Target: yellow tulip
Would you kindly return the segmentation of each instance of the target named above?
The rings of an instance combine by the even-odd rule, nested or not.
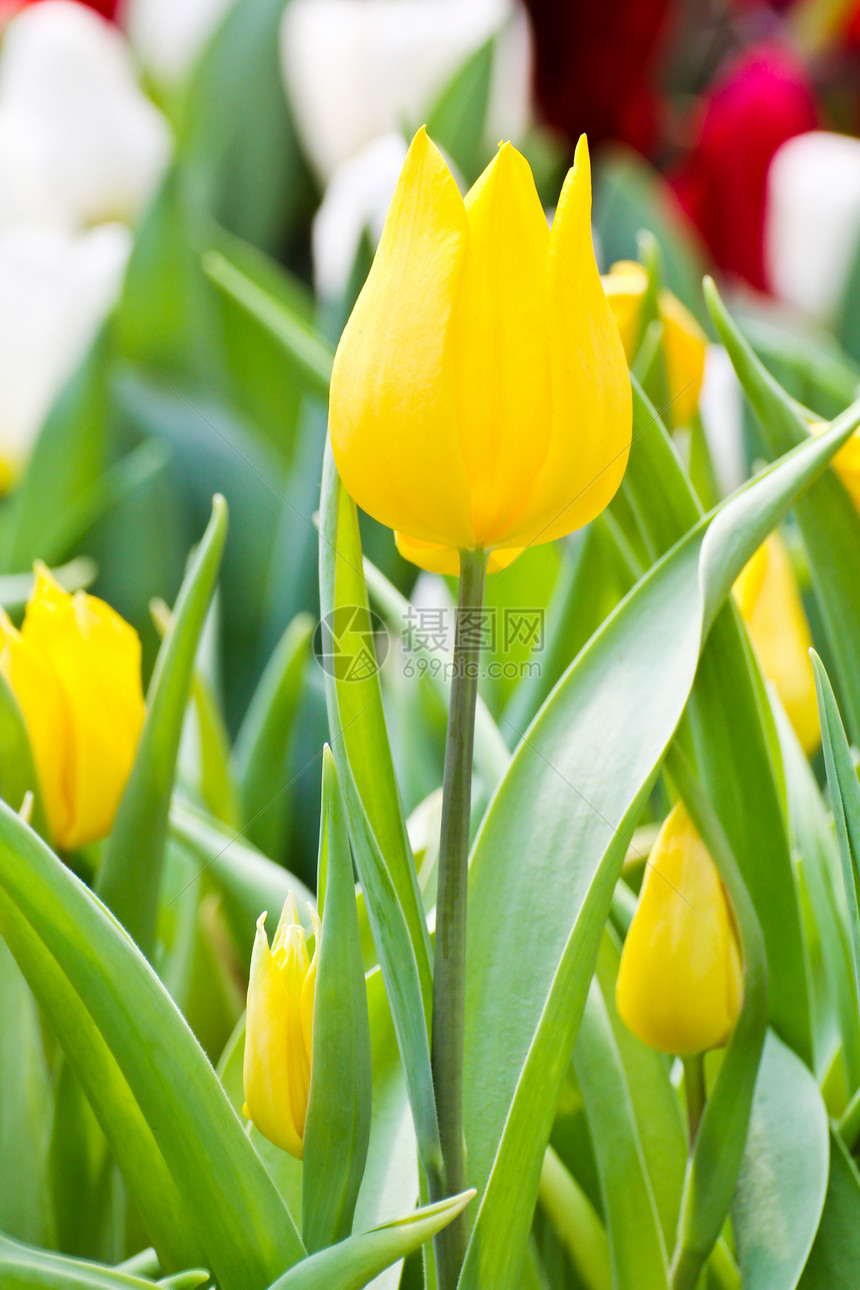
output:
[[[774,686],[804,751],[808,756],[816,751],[820,743],[820,730],[814,678],[809,652],[812,642],[808,624],[788,551],[779,533],[774,531],[742,570],[734,588],[735,597],[747,625],[764,673]]]
[[[858,510],[860,510],[860,431],[855,431],[844,446],[834,456],[832,464]],[[814,434],[823,434],[829,427],[829,422],[811,422],[811,428]]]
[[[645,873],[638,906],[624,944],[616,987],[617,1004],[622,1020],[636,1036],[654,1049],[686,1057],[725,1045],[734,1027],[743,1001],[742,957],[730,903],[715,867],[685,808],[680,803],[670,812],[655,841]]]
[[[492,569],[508,563],[527,545],[563,536],[593,519],[610,501],[624,475],[631,437],[631,395],[625,358],[594,261],[590,223],[591,194],[589,157],[584,137],[563,187],[550,231],[527,161],[509,144],[504,144],[464,200],[440,152],[421,129],[409,149],[371,271],[344,332],[335,357],[330,394],[330,434],[335,461],[344,486],[363,509],[396,532],[401,552],[423,567],[457,573],[460,551],[482,549],[492,554]]]
[[[141,646],[136,631],[103,601],[78,590],[73,596],[62,589],[43,565],[37,563],[35,587],[19,632],[0,609],[0,667],[17,699],[26,724],[52,840],[61,849],[71,849],[108,835],[134,760],[145,713],[141,679]]]
[[[670,291],[664,289],[660,292],[658,310],[662,325],[668,389],[670,400],[669,416],[673,425],[688,425],[697,411],[704,373],[707,338],[694,317]],[[608,302],[616,321],[628,361],[633,361],[639,336],[641,311],[647,287],[647,276],[642,266],[636,262],[623,261],[614,264],[602,280]]]
[[[314,958],[309,958],[305,933],[298,920],[294,898],[291,892],[284,906],[270,951],[265,928],[265,912],[258,921],[251,963],[247,1003],[244,1061],[244,1113],[266,1138],[280,1148],[301,1160],[310,1086],[314,998],[320,927],[316,914],[311,911],[315,934]]]

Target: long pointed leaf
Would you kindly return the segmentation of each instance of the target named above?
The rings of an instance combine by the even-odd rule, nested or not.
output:
[[[227,508],[222,496],[213,498],[212,517],[181,588],[170,626],[161,648],[149,690],[147,714],[132,772],[120,805],[98,876],[97,891],[146,954],[153,945],[170,798],[189,688],[197,648],[216,581],[227,530]]]
[[[79,999],[124,1078],[141,1115],[152,1132],[176,1187],[192,1211],[207,1261],[225,1290],[259,1290],[300,1257],[304,1249],[289,1217],[206,1058],[166,991],[130,938],[95,897],[5,805],[0,805],[0,903],[4,924],[15,921],[23,925],[28,943],[55,963],[55,982],[65,982],[64,992]],[[53,1003],[50,988],[39,999],[56,1028],[62,1030],[62,992]],[[25,976],[34,969],[21,955]]]

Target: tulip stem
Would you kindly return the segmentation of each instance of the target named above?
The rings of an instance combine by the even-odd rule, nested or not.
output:
[[[453,1195],[466,1188],[462,1097],[465,1013],[466,912],[473,748],[478,681],[483,594],[487,556],[483,551],[462,552],[450,702],[446,742],[437,893],[431,1058],[443,1161],[444,1194]],[[461,1215],[435,1237],[438,1290],[455,1290],[465,1252],[467,1235],[466,1215]]]
[[[690,1152],[693,1150],[706,1101],[706,1091],[703,1053],[683,1058],[685,1097],[687,1112]]]

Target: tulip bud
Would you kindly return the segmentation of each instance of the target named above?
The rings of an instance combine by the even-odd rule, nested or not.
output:
[[[590,223],[591,189],[587,145],[581,140],[549,230],[527,161],[509,144],[503,145],[464,201],[439,151],[421,129],[409,149],[371,271],[338,346],[332,373],[329,423],[334,460],[347,492],[373,517],[397,531],[400,550],[424,568],[457,572],[461,550],[491,552],[495,568],[511,561],[524,546],[564,536],[591,520],[609,503],[624,475],[631,437],[631,395],[627,363],[594,260]]]
[[[623,947],[616,989],[617,1005],[624,1024],[643,1042],[661,1051],[686,1057],[725,1045],[735,1025],[743,1002],[742,957],[733,914],[720,877],[684,806],[680,803],[669,813],[651,850],[638,905]]]
[[[689,425],[697,409],[704,375],[707,338],[694,317],[672,293],[663,288],[659,297],[659,319],[663,326],[663,340],[668,388],[670,399],[669,417],[673,425]],[[641,311],[647,288],[647,276],[642,266],[634,262],[625,261],[614,264],[602,280],[608,303],[615,319],[628,361],[632,363],[640,336]]]
[[[832,322],[843,299],[851,268],[860,250],[860,139],[822,131],[810,131],[786,142],[774,156],[768,175],[768,200],[766,234],[767,258],[770,283],[777,296],[826,324]]]
[[[311,908],[315,942],[313,959],[309,957],[304,930],[298,920],[293,893],[288,894],[270,951],[265,926],[266,912],[259,917],[252,955],[247,1002],[244,1068],[245,1115],[269,1141],[300,1160],[303,1155],[303,1142],[310,1087],[314,998],[321,922]]]
[[[0,610],[0,667],[19,704],[27,728],[52,839],[59,848],[70,850],[108,835],[132,766],[145,714],[140,669],[140,643],[136,631],[104,602],[79,590],[72,596],[58,585],[44,566],[36,565],[36,585],[19,632]]]
[[[758,550],[742,571],[734,587],[736,600],[747,625],[765,676],[774,686],[805,753],[811,755],[820,745],[820,730],[814,678],[809,652],[812,642],[808,624],[788,551],[780,535],[775,531]]]

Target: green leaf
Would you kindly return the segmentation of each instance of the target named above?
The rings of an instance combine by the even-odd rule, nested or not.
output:
[[[427,1173],[439,1168],[440,1152],[425,1013],[432,989],[428,933],[388,742],[378,677],[372,663],[359,678],[352,679],[351,670],[336,676],[334,654],[326,667],[326,695],[333,751],[345,800],[355,858],[403,1057],[422,1162]],[[339,481],[329,445],[323,476],[320,539],[320,596],[322,616],[347,663],[366,650],[370,624],[356,508]]]
[[[240,305],[263,325],[281,344],[298,366],[312,391],[323,397],[327,396],[333,358],[331,349],[318,333],[281,298],[275,295],[269,282],[262,284],[220,251],[208,251],[203,258],[204,271],[211,281]]]
[[[4,800],[14,809],[20,810],[28,791],[33,795],[31,822],[33,826],[43,837],[47,837],[47,823],[28,731],[18,702],[5,676],[0,672],[0,791]]]
[[[286,806],[284,771],[292,727],[301,692],[301,686],[313,625],[310,616],[301,613],[289,624],[275,650],[256,688],[234,746],[233,763],[243,809],[244,835],[266,855],[279,856],[283,841]]]
[[[471,858],[464,1105],[470,1179],[481,1199],[459,1290],[513,1286],[525,1245],[545,1147],[616,880],[632,831],[692,687],[703,642],[741,568],[802,489],[815,479],[852,431],[845,423],[771,467],[702,521],[644,577],[579,655],[522,739],[479,832]]]
[[[133,942],[106,909],[17,816],[0,803],[0,926],[87,1093],[130,1185],[144,1195],[177,1242],[193,1231],[205,1250],[205,1260],[225,1290],[259,1290],[303,1255],[303,1247],[290,1219],[207,1060],[178,1010]]]
[[[781,1036],[808,1062],[812,1058],[812,1045],[805,949],[802,938],[799,906],[780,783],[781,773],[771,753],[775,740],[757,666],[738,612],[731,602],[719,614],[703,651],[688,709],[691,744],[687,754],[695,757],[698,776],[725,830],[764,933],[768,959],[772,1021]],[[624,487],[637,515],[641,534],[652,559],[661,555],[696,522],[702,511],[660,418],[634,382],[634,441]]]
[[[857,1270],[860,1265],[860,1175],[838,1133],[830,1131],[830,1168],[823,1214],[813,1247],[798,1286],[799,1290],[856,1290]]]
[[[175,802],[171,807],[170,831],[198,860],[200,874],[215,886],[221,895],[226,916],[242,961],[249,962],[256,922],[262,912],[279,913],[290,891],[294,893],[299,909],[303,910],[312,899],[312,894],[301,880],[248,845],[241,836],[193,807]]]
[[[492,81],[493,64],[498,42],[494,35],[478,48],[454,74],[426,115],[426,129],[431,138],[453,161],[469,184],[476,179],[486,154],[485,131],[488,105]]]
[[[769,1031],[756,1084],[748,1137],[732,1211],[734,1234],[744,1290],[794,1290],[812,1247],[825,1201],[829,1168],[829,1133],[827,1115],[815,1079],[794,1054]]]
[[[0,940],[0,1132],[0,1160],[4,1161],[0,1180],[0,1229],[11,1236],[41,1244],[51,1244],[51,1219],[47,1164],[51,1101],[50,1076],[41,1035],[39,1015],[32,995],[6,945]]]
[[[75,1259],[24,1245],[0,1235],[0,1282],[5,1290],[108,1290],[145,1290],[155,1285],[153,1281],[87,1261]],[[187,1272],[158,1284],[193,1287],[203,1285],[208,1279],[208,1274],[203,1270]]]
[[[347,825],[333,758],[327,746],[323,754],[323,779],[318,892],[323,911],[315,992],[310,1092],[304,1138],[303,1205],[302,1233],[309,1254],[344,1239],[350,1232],[367,1154],[371,1115],[371,1055],[367,1000]]]
[[[586,1290],[609,1290],[613,1285],[609,1243],[605,1229],[587,1197],[552,1148],[548,1146],[543,1163],[540,1185],[540,1202],[551,1221],[572,1262],[578,1276]]]
[[[829,679],[818,655],[811,650],[822,733],[822,740],[836,833],[839,845],[854,960],[855,983],[860,991],[860,785],[843,725]]]
[[[601,941],[596,973],[632,1105],[647,1176],[667,1247],[674,1239],[683,1189],[687,1160],[687,1131],[678,1093],[670,1080],[670,1062],[665,1055],[649,1048],[635,1037],[621,1020],[616,1005],[615,992],[621,950],[608,928]],[[626,888],[623,882],[616,887],[616,894]]]
[[[795,510],[809,561],[812,582],[819,600],[830,649],[835,660],[847,724],[855,740],[860,740],[860,631],[860,580],[857,576],[857,552],[860,547],[860,515],[835,472],[830,469],[798,503]],[[712,282],[706,282],[706,298],[720,336],[746,394],[755,411],[769,449],[774,457],[809,439],[810,432],[805,410],[786,394],[764,368],[728,314]],[[843,416],[858,419],[859,402],[854,404]]]
[[[198,644],[216,582],[227,529],[226,503],[216,494],[211,519],[180,590],[170,627],[159,654],[147,697],[147,714],[132,772],[122,798],[98,876],[97,892],[146,953],[151,951],[155,929],[169,805],[184,716]]]
[[[269,1290],[361,1290],[391,1264],[418,1249],[461,1213],[473,1198],[474,1192],[469,1191],[438,1203],[419,1209],[406,1217],[385,1224],[370,1231],[355,1235],[304,1260],[275,1282]]]
[[[573,1058],[596,1156],[608,1232],[614,1285],[635,1285],[643,1290],[669,1290],[666,1249],[648,1176],[625,1075],[602,992],[595,980],[588,993]]]

